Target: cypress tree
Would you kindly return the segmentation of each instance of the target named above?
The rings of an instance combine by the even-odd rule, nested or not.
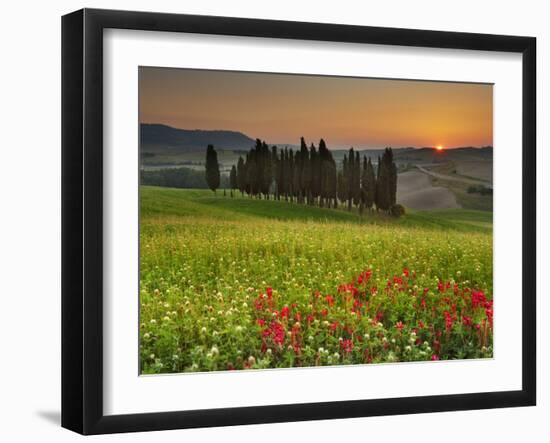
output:
[[[235,165],[233,165],[230,172],[229,177],[231,197],[233,197],[233,190],[238,188],[237,177],[237,170]]]
[[[297,151],[294,155],[291,149],[291,163],[292,167],[291,188],[291,201],[295,201],[299,202],[298,196],[299,198],[300,180],[300,171],[301,173],[300,166],[302,161],[301,156]]]
[[[298,156],[298,151],[296,154],[299,160],[299,182],[300,200],[303,202],[309,194],[311,183],[311,167],[308,149],[305,142],[304,137],[301,137],[300,150]]]
[[[254,163],[253,186],[253,192],[256,197],[261,199],[261,194],[263,191],[263,176],[264,164],[262,156],[262,143],[260,139],[256,139],[256,143],[253,152]]]
[[[328,162],[327,169],[326,173],[328,186],[327,187],[327,192],[326,196],[328,200],[327,206],[330,207],[330,203],[332,200],[332,206],[336,209],[338,205],[337,192],[337,170],[336,163],[333,158],[332,161]]]
[[[378,197],[377,208],[387,211],[391,205],[391,198],[390,194],[391,186],[391,163],[388,162],[388,156],[386,149],[379,164],[377,184]]]
[[[251,150],[248,155],[247,162],[246,173],[247,171],[247,182],[248,192],[250,197],[256,196],[257,192],[257,169],[256,152],[255,150]]]
[[[244,194],[246,183],[246,174],[245,165],[242,157],[240,155],[237,165],[237,186],[243,196],[243,192]]]
[[[279,163],[277,150],[277,146],[272,146],[271,155],[272,178],[272,184],[274,185],[273,192],[273,198],[278,200],[278,189],[279,167]]]
[[[368,174],[368,167],[367,158],[365,155],[363,158],[363,163],[361,171],[361,191],[360,212],[362,215],[364,207],[366,207],[367,196],[368,180],[367,176]]]
[[[310,203],[314,204],[321,193],[321,160],[320,155],[317,151],[313,143],[312,143],[310,147],[310,154],[311,176],[311,182]]]
[[[338,181],[338,197],[343,204],[347,201],[348,193],[348,187],[347,183],[348,173],[348,168],[349,170],[347,156],[345,153],[342,165],[342,169],[339,174]]]
[[[353,186],[353,204],[356,206],[360,205],[361,199],[361,164],[360,155],[358,151],[356,151],[355,154],[354,166],[353,179],[354,179]]]
[[[337,173],[337,185],[336,196],[336,200],[344,201],[345,196],[344,177],[343,171],[340,168]],[[336,208],[338,204],[336,201]]]
[[[393,160],[393,153],[391,148],[385,148],[379,167],[379,177],[377,181],[378,199],[377,207],[384,210],[388,210],[396,203],[397,179],[397,168]]]
[[[391,148],[386,148],[385,152],[386,156],[387,167],[389,172],[389,187],[390,207],[396,204],[397,180],[397,168],[395,163],[393,160],[393,152]]]
[[[376,174],[375,195],[375,200],[376,210],[379,211],[380,207],[380,194],[379,190],[380,186],[380,175],[381,159],[379,155],[378,157],[377,170]]]
[[[284,173],[285,163],[284,154],[284,150],[280,150],[279,158],[277,162],[277,198],[279,201],[282,193],[284,196],[284,177],[285,171]]]
[[[245,172],[244,181],[245,179],[245,192],[250,196],[248,197],[252,197],[252,187],[251,176],[252,174],[250,170],[252,167],[252,161],[251,159],[252,155],[252,151],[249,151],[246,155],[244,172]]]
[[[289,156],[290,156],[287,146],[286,148],[285,146],[283,163],[282,178],[281,184],[282,188],[282,192],[283,192],[285,197],[285,201],[288,201],[289,180],[290,172]]]
[[[262,190],[261,191],[266,199],[269,199],[269,194],[273,177],[272,172],[272,167],[271,154],[268,146],[264,140],[261,146],[262,172],[260,177]]]
[[[328,175],[329,169],[329,159],[327,155],[328,150],[327,149],[323,139],[321,139],[319,143],[318,151],[319,165],[318,169],[319,179],[319,206],[321,207],[325,206],[325,201],[329,207],[331,203],[327,201],[327,197],[329,184],[328,183],[329,179]]]
[[[320,205],[323,206],[325,202],[328,207],[330,207],[330,200],[336,198],[337,174],[336,165],[332,153],[328,149],[324,140],[322,138],[319,143],[319,148],[318,152],[320,163],[319,171],[320,179]]]
[[[348,210],[351,211],[352,204],[354,196],[355,174],[355,155],[353,147],[349,149],[348,165],[346,177],[347,190],[347,194]]]
[[[376,185],[376,180],[373,167],[371,161],[370,156],[367,163],[366,182],[366,199],[365,204],[367,209],[370,211],[375,201]]]
[[[294,153],[291,147],[288,151],[288,163],[287,186],[287,192],[291,202],[292,202],[293,197],[294,193],[294,166],[295,168],[294,159]]]
[[[391,164],[391,169],[390,173],[391,177],[390,184],[390,192],[391,206],[395,205],[397,201],[396,199],[397,189],[397,167],[396,165],[393,161]]]
[[[219,166],[217,158],[217,153],[211,144],[207,146],[205,172],[206,179],[208,186],[215,193],[220,184],[220,175]]]

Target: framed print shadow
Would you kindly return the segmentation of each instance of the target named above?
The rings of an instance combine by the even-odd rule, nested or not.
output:
[[[62,426],[83,434],[94,434],[524,406],[536,404],[536,117],[536,38],[237,18],[83,9],[62,18]]]

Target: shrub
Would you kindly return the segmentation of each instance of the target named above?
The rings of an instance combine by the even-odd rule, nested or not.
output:
[[[471,194],[474,193],[478,193],[481,195],[490,195],[494,194],[492,188],[489,188],[482,185],[472,185],[468,187],[467,192]]]
[[[405,215],[405,207],[400,204],[395,204],[390,208],[390,212],[392,216],[396,217],[400,217],[404,215]]]

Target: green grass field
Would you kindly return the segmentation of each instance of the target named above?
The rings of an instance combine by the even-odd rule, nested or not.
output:
[[[442,186],[448,188],[456,197],[457,201],[462,208],[489,212],[493,210],[493,195],[481,195],[477,193],[468,193],[468,189],[473,183],[468,183],[431,177],[432,184],[435,186]],[[458,169],[456,162],[451,162],[453,161],[429,168],[431,171],[460,179],[474,180],[479,183],[486,183],[486,185],[490,185],[489,181],[478,179],[480,178],[463,175],[457,173]],[[484,162],[488,164],[483,166],[486,168],[492,167],[492,163]]]
[[[175,153],[169,150],[157,151],[151,157],[143,157],[140,164],[146,169],[182,165],[189,168],[197,170],[204,171],[205,156],[205,152],[183,152]],[[237,151],[231,150],[218,149],[217,152],[221,172],[227,172],[231,169],[232,165],[237,164],[239,157],[243,155]]]
[[[492,212],[468,210],[410,212],[398,219],[376,214],[359,215],[344,209],[326,209],[276,201],[214,195],[211,191],[140,187],[140,362],[142,373],[156,373],[323,365],[485,357],[492,356]]]

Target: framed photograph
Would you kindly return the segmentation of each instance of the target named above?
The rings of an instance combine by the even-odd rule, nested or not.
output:
[[[83,434],[93,434],[536,405],[536,321],[535,38],[251,19],[83,9],[62,18],[62,426]]]

